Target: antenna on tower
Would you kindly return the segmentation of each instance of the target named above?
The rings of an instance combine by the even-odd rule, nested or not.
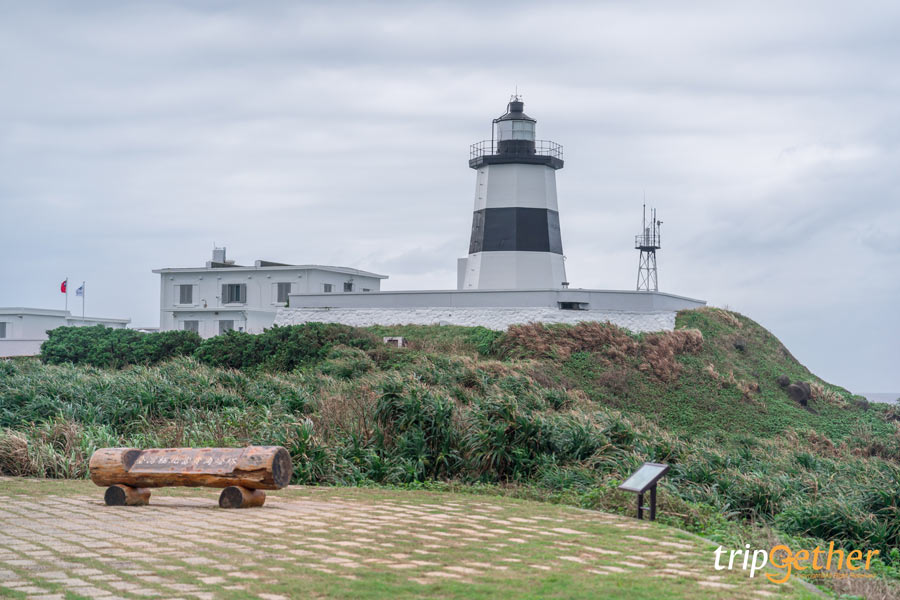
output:
[[[643,203],[643,216],[641,233],[635,237],[635,246],[640,252],[636,291],[658,291],[658,284],[656,252],[661,246],[660,226],[662,222],[657,219],[655,208],[651,209],[651,218],[648,225],[646,203]]]

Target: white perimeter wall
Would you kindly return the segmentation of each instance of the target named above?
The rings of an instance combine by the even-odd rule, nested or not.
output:
[[[40,352],[40,348],[44,340],[27,340],[5,339],[0,339],[0,358],[18,356],[32,356],[36,355]]]
[[[363,308],[347,309],[308,308],[304,309],[280,308],[276,316],[274,324],[289,325],[316,322],[339,323],[354,326],[418,324],[424,325],[441,324],[469,326],[482,326],[496,330],[506,330],[510,325],[537,322],[574,324],[583,321],[608,322],[635,332],[674,330],[676,311],[635,312],[592,310],[579,311],[548,308],[454,308],[367,309]]]

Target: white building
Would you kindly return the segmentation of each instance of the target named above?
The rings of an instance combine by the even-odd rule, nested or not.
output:
[[[87,317],[73,316],[69,311],[18,307],[0,308],[0,357],[21,356],[29,356],[38,354],[42,343],[48,338],[47,332],[60,326],[86,326],[101,325],[112,328],[125,328],[131,319]]]
[[[207,262],[205,267],[189,268],[165,268],[152,271],[160,275],[160,330],[192,330],[206,338],[233,330],[259,333],[272,326],[277,310],[288,305],[289,295],[310,293],[344,295],[354,295],[380,291],[380,282],[388,276],[346,267],[314,265],[294,265],[258,260],[251,266],[240,266],[226,259],[225,248],[215,248],[212,261]]]

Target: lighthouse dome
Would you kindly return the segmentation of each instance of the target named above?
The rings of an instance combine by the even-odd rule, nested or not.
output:
[[[535,122],[536,120],[523,113],[524,107],[524,102],[516,98],[510,101],[507,108],[507,113],[497,119],[497,121],[510,120],[525,120]]]

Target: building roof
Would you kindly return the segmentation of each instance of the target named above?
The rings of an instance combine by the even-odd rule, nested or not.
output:
[[[70,311],[53,309],[48,309],[24,307],[0,307],[0,315],[19,315],[40,316],[57,317],[74,321],[87,322],[87,321],[108,322],[113,322],[126,324],[130,323],[131,318],[118,318],[98,317],[73,315]]]
[[[496,119],[496,121],[517,120],[522,120],[536,122],[536,120],[523,113],[524,107],[524,103],[517,98],[509,102],[506,114],[503,115]]]
[[[160,274],[171,273],[209,272],[260,271],[311,270],[318,270],[387,280],[388,276],[353,268],[337,266],[306,264],[302,265],[293,265],[261,260],[256,260],[254,266],[245,266],[229,263],[208,262],[206,267],[170,268],[155,269],[151,272]]]
[[[66,317],[68,312],[64,310],[46,309],[23,307],[0,307],[0,314],[20,314],[44,316],[51,316]]]

